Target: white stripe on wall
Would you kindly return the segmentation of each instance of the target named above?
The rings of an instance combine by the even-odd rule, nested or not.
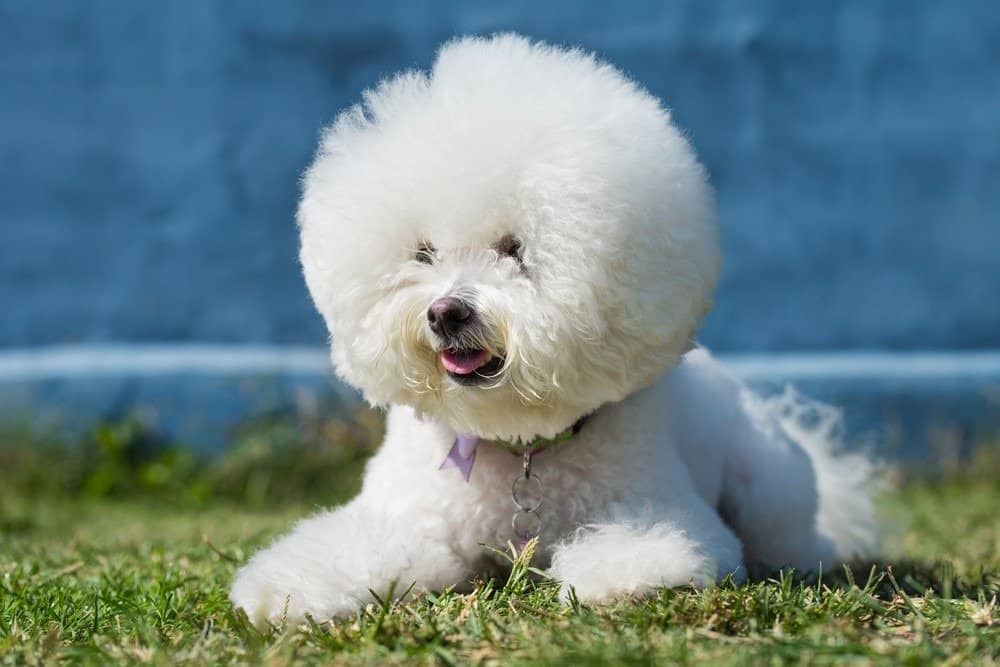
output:
[[[327,352],[321,348],[294,346],[181,344],[177,345],[106,345],[64,346],[0,351],[0,382],[35,380],[57,377],[63,378],[138,375],[159,375],[192,372],[223,375],[232,374],[330,373],[330,362]]]
[[[325,349],[300,346],[201,344],[171,345],[76,345],[0,350],[0,382],[18,382],[59,378],[139,376],[197,373],[226,375],[257,374],[331,374],[330,363]],[[827,379],[860,380],[870,379],[927,380],[952,377],[1000,378],[1000,350],[983,351],[918,351],[908,352],[840,351],[813,353],[723,354],[718,355],[739,377],[753,381]]]

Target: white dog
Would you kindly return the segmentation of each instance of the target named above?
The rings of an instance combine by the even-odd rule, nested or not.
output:
[[[752,395],[691,340],[709,307],[720,266],[713,193],[691,147],[660,103],[614,68],[589,55],[506,36],[458,40],[443,46],[431,73],[409,72],[383,82],[330,127],[305,181],[299,216],[305,279],[332,336],[332,360],[340,376],[388,411],[386,441],[368,465],[362,493],[346,505],[305,520],[239,570],[230,597],[258,623],[330,618],[359,610],[377,591],[465,587],[475,575],[496,570],[495,548],[539,534],[538,560],[582,601],[600,602],[661,587],[709,585],[727,575],[742,579],[748,564],[812,571],[869,551],[874,535],[867,466],[863,459],[833,455],[830,438]],[[511,490],[516,479],[522,508],[516,515]],[[523,450],[534,452],[526,479]]]

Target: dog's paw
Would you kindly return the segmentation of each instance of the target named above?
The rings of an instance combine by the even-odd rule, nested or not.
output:
[[[590,563],[580,562],[570,565],[564,564],[560,570],[550,572],[560,583],[560,600],[567,605],[573,598],[585,604],[609,604],[625,598],[640,598],[654,595],[659,589],[690,586],[697,588],[704,588],[713,585],[717,579],[715,568],[709,563],[700,563],[686,575],[676,576],[650,569],[642,573],[616,572],[613,567],[592,568]]]
[[[359,610],[363,604],[362,599],[342,592],[349,587],[343,582],[339,587],[327,571],[323,577],[310,576],[306,571],[290,569],[290,565],[276,561],[268,552],[262,552],[237,572],[229,597],[235,607],[243,610],[254,625],[260,629],[304,622],[307,616],[317,621],[324,621],[337,617],[349,615]]]
[[[268,625],[280,626],[287,614],[287,610],[291,604],[291,594],[287,593],[283,596],[281,591],[248,565],[238,572],[230,591],[229,597],[235,608],[243,610],[251,622],[259,629],[266,629]]]
[[[561,544],[554,553],[549,574],[561,583],[560,597],[565,604],[573,597],[583,603],[606,604],[627,597],[645,597],[653,594],[659,589],[691,586],[697,588],[709,587],[730,574],[739,582],[746,578],[738,548],[729,553],[719,552],[713,557],[705,553],[704,548],[688,539],[683,533],[661,526],[640,530],[614,525],[605,525],[578,534],[575,539]]]

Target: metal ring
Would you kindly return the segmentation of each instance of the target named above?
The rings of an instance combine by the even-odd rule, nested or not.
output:
[[[512,516],[511,524],[512,530],[516,536],[525,541],[529,540],[540,535],[542,526],[542,521],[540,516],[535,512],[527,512],[519,511]],[[519,530],[518,523],[518,519],[533,521],[533,525],[527,530]]]
[[[541,479],[536,475],[527,478],[515,477],[511,486],[511,495],[514,505],[520,510],[526,512],[534,512],[538,510],[544,502],[544,486]],[[537,497],[537,502],[533,505],[523,502],[524,499],[519,498],[518,487],[529,484],[533,480],[536,485],[535,494]],[[528,493],[531,489],[524,488],[521,493]]]

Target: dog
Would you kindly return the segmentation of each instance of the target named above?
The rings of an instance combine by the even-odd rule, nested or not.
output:
[[[362,491],[346,505],[304,520],[238,570],[229,597],[257,624],[344,617],[391,590],[468,590],[473,577],[498,572],[503,562],[490,547],[519,546],[537,536],[535,563],[560,583],[563,597],[591,604],[650,594],[661,587],[708,586],[725,578],[743,581],[750,566],[816,571],[871,552],[876,543],[870,465],[861,456],[844,454],[830,430],[800,417],[802,401],[765,400],[752,393],[692,341],[710,305],[721,265],[714,197],[705,169],[661,103],[614,67],[585,52],[559,48],[506,34],[453,40],[442,47],[430,72],[405,72],[378,85],[328,127],[305,181],[298,215],[302,266],[309,291],[331,334],[331,360],[339,376],[387,413],[385,442],[367,465]]]

